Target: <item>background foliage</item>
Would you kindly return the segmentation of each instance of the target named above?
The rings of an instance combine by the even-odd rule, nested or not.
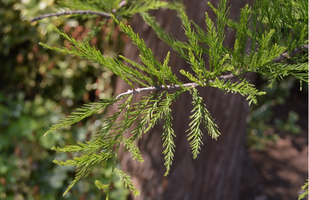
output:
[[[247,118],[248,125],[247,140],[247,145],[252,149],[261,151],[265,151],[268,143],[277,141],[279,138],[279,133],[286,134],[293,134],[297,135],[301,134],[301,127],[299,121],[301,116],[295,111],[290,110],[287,115],[282,113],[281,116],[276,115],[274,111],[276,107],[281,106],[293,107],[286,100],[292,98],[292,94],[297,95],[297,91],[300,86],[297,80],[293,77],[289,77],[283,82],[275,84],[273,88],[268,88],[265,80],[263,76],[259,76],[257,83],[258,87],[267,92],[266,94],[258,98],[259,105],[250,105],[250,112]],[[304,95],[308,95],[308,87],[305,83],[303,86],[303,90],[298,93]]]
[[[87,19],[66,18],[44,19],[38,24],[31,24],[30,19],[46,12],[56,11],[53,0],[26,0],[22,1],[14,0],[0,0],[0,58],[2,62],[0,69],[1,78],[0,91],[0,128],[1,132],[0,147],[0,199],[100,199],[104,199],[104,195],[93,184],[95,176],[104,182],[109,180],[111,172],[111,164],[107,163],[94,170],[88,180],[83,180],[63,198],[62,194],[74,177],[74,167],[60,167],[51,162],[55,159],[68,159],[73,155],[67,154],[56,155],[50,150],[53,145],[61,146],[78,141],[84,142],[97,125],[96,121],[99,116],[93,116],[78,124],[42,138],[48,127],[63,118],[74,109],[84,103],[108,96],[112,93],[111,80],[111,73],[106,71],[98,65],[93,65],[84,60],[50,51],[45,50],[37,44],[41,41],[61,46],[66,44],[57,33],[51,31],[51,25],[61,28],[78,39],[87,39],[87,35],[95,24],[99,23],[99,18]],[[90,42],[103,52],[111,56],[116,55],[123,45],[121,35],[113,23],[109,23],[91,32],[93,38]],[[111,198],[122,199],[128,194],[119,180],[115,179]]]

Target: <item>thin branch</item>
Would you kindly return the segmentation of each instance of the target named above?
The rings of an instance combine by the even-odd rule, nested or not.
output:
[[[180,85],[169,85],[163,86],[165,85],[158,86],[154,86],[150,87],[140,88],[129,90],[116,96],[115,98],[118,99],[126,95],[128,95],[142,92],[147,91],[157,91],[167,89],[173,89],[183,87],[196,87],[200,85],[192,81],[192,83],[188,83]],[[273,59],[273,62],[276,63],[296,55],[297,54],[301,53],[304,50],[308,50],[308,44],[307,44],[293,50],[290,54],[287,52],[280,55],[277,58]],[[224,75],[217,77],[220,80],[225,80],[237,78],[237,76],[232,74]],[[213,82],[213,80],[210,80],[206,82]]]
[[[305,45],[304,45],[300,47],[293,50],[290,54],[287,52],[284,53],[279,55],[277,58],[273,59],[273,62],[276,63],[280,62],[284,60],[294,56],[300,53],[304,50],[308,50],[308,44],[307,44]]]
[[[56,16],[67,15],[77,14],[81,15],[88,14],[92,14],[102,16],[108,18],[110,18],[111,14],[109,13],[95,11],[85,10],[78,10],[74,11],[67,11],[58,13],[54,13],[42,15],[34,18],[31,21],[31,23],[42,19],[44,18],[48,18]]]
[[[86,10],[77,10],[75,11],[68,11],[57,13],[55,13],[47,14],[36,17],[31,20],[31,23],[42,19],[44,18],[48,18],[56,16],[67,15],[77,14],[81,15],[90,14],[98,15],[103,17],[110,18],[111,14],[110,13],[94,11]],[[119,3],[118,8],[119,9],[126,5],[126,1],[124,0]],[[114,9],[113,10],[112,12],[114,13],[118,10]]]
[[[165,85],[157,86],[147,87],[143,88],[139,88],[131,90],[129,90],[126,92],[120,94],[116,96],[116,99],[118,99],[122,97],[123,96],[129,95],[132,94],[139,93],[145,91],[157,91],[165,89],[180,88],[180,85],[176,85],[178,84],[174,85],[170,85],[164,86]],[[188,84],[184,84],[181,86],[186,87],[195,87],[199,85],[195,83],[186,83]]]
[[[134,94],[147,91],[157,91],[167,89],[176,89],[182,87],[191,87],[191,88],[200,86],[200,85],[194,82],[190,83],[186,83],[181,85],[181,86],[177,84],[173,85],[168,85],[154,86],[142,88],[138,88],[130,90],[129,90],[126,92],[120,94],[116,96],[116,99],[118,99],[122,97],[123,96],[127,95]],[[237,77],[238,76],[231,74],[227,74],[229,75],[224,75],[217,77],[220,80],[224,80],[233,79]],[[206,82],[210,83],[208,82],[213,82],[213,80],[210,80]]]

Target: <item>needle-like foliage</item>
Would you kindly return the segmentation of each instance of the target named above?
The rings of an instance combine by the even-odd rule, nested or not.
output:
[[[198,93],[197,89],[193,88],[191,92],[192,97],[193,99],[192,103],[194,106],[193,110],[191,112],[193,113],[190,117],[192,120],[189,125],[189,127],[188,131],[190,131],[188,135],[188,141],[190,141],[190,146],[192,150],[193,158],[195,159],[199,153],[200,150],[203,143],[202,142],[203,133],[201,129],[200,129],[202,125],[207,128],[208,133],[213,139],[217,139],[219,137],[220,133],[218,130],[218,128],[207,109],[206,110],[206,106],[203,102],[203,98],[198,95]]]
[[[117,112],[103,120],[101,126],[89,141],[63,147],[53,147],[54,151],[80,153],[80,156],[66,161],[53,161],[60,165],[71,165],[76,166],[76,175],[65,193],[80,179],[89,175],[94,166],[111,158],[115,162],[120,145],[123,145],[123,149],[132,153],[133,159],[143,163],[143,158],[139,148],[136,144],[138,140],[161,120],[164,121],[162,136],[163,144],[163,151],[166,169],[165,176],[170,172],[176,147],[173,138],[183,136],[174,132],[171,105],[176,102],[180,94],[186,92],[191,94],[193,109],[189,117],[190,121],[187,137],[194,159],[198,156],[203,144],[202,138],[208,136],[203,133],[204,128],[212,139],[216,139],[221,135],[217,126],[196,88],[208,86],[216,88],[225,92],[237,93],[245,97],[249,104],[257,103],[257,96],[265,94],[241,76],[246,73],[258,73],[268,77],[270,87],[287,76],[294,76],[302,82],[308,82],[308,42],[306,38],[308,34],[308,3],[303,0],[262,0],[254,2],[252,7],[246,6],[241,10],[238,20],[234,21],[228,18],[229,8],[226,0],[220,0],[218,6],[209,4],[215,13],[217,18],[215,23],[205,12],[205,30],[190,20],[183,9],[182,5],[176,3],[172,4],[161,1],[146,1],[142,0],[128,1],[73,1],[63,1],[64,8],[74,10],[91,10],[89,17],[93,17],[96,12],[100,11],[104,12],[103,16],[111,17],[120,28],[132,41],[140,51],[141,64],[122,56],[114,59],[104,55],[85,41],[78,41],[64,32],[54,28],[58,33],[72,45],[68,48],[60,48],[40,43],[45,47],[63,53],[71,54],[101,65],[111,71],[126,82],[132,89],[108,99],[102,99],[98,102],[87,104],[56,124],[52,126],[46,134],[71,125],[104,110],[113,105],[119,106]],[[157,60],[152,51],[132,28],[120,21],[122,17],[130,16],[138,12],[148,25],[152,27],[160,39],[167,43],[178,54],[181,59],[185,59],[190,66],[192,70],[181,69],[180,73],[187,78],[188,82],[181,82],[169,66],[169,52],[163,63]],[[187,41],[180,41],[165,31],[147,11],[160,8],[177,9],[184,33],[187,37]],[[116,168],[114,163],[113,173],[120,177],[135,196],[139,194],[128,175]],[[236,40],[233,48],[229,48],[223,45],[226,27],[236,32]],[[95,185],[109,194],[111,184],[106,184],[96,181]],[[138,102],[133,103],[134,94],[143,92],[144,95]],[[123,134],[131,129],[129,136]],[[204,60],[206,54],[209,61]]]

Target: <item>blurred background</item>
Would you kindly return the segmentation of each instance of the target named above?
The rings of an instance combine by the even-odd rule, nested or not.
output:
[[[64,198],[62,195],[66,188],[73,179],[75,174],[75,169],[71,167],[60,167],[51,162],[55,159],[65,160],[73,156],[66,154],[56,154],[50,150],[52,146],[61,146],[83,142],[90,137],[90,133],[100,125],[99,116],[93,116],[65,130],[61,130],[45,137],[43,136],[50,126],[67,115],[76,108],[87,102],[96,101],[100,98],[108,98],[112,92],[111,82],[112,74],[102,67],[74,57],[47,50],[39,46],[39,41],[56,46],[69,46],[52,29],[52,25],[64,30],[78,40],[85,39],[106,54],[113,56],[117,55],[122,48],[122,44],[118,29],[114,27],[113,23],[108,23],[103,27],[99,25],[100,17],[86,20],[82,18],[60,18],[44,19],[37,23],[30,23],[31,19],[41,14],[55,12],[55,2],[51,0],[0,0],[0,6],[0,89],[0,128],[1,132],[0,141],[0,199],[28,200],[41,199],[47,200],[58,199],[105,199],[105,195],[94,186],[94,180],[98,179],[107,182],[111,173],[111,163],[105,163],[99,168],[95,169],[90,178],[81,180]],[[121,181],[115,178],[113,191],[111,197],[115,199],[124,199],[128,193],[124,188]],[[97,31],[89,31],[95,24],[101,27],[97,38]]]
[[[78,40],[87,41],[98,49],[104,54],[114,57],[121,53],[126,40],[113,23],[108,21],[104,26],[100,17],[89,19],[81,17],[55,17],[41,20],[31,24],[30,19],[45,13],[57,12],[54,0],[0,0],[0,130],[0,199],[16,200],[57,199],[105,199],[104,193],[94,186],[94,180],[108,181],[111,173],[111,163],[104,163],[87,178],[79,181],[64,198],[63,193],[74,177],[75,168],[58,166],[51,162],[55,159],[65,160],[73,156],[69,154],[56,154],[49,149],[53,146],[61,146],[83,142],[91,137],[91,132],[99,126],[103,114],[90,117],[82,122],[68,128],[43,137],[48,128],[67,115],[82,104],[110,97],[113,91],[113,74],[107,71],[103,67],[75,57],[44,49],[37,43],[42,42],[52,45],[69,47],[68,43],[52,30],[52,25],[63,30]],[[282,197],[295,197],[301,192],[300,187],[307,180],[308,172],[308,86],[303,83],[301,92],[299,82],[291,77],[280,83],[272,89],[266,88],[267,84],[265,77],[258,77],[258,87],[267,91],[267,95],[260,97],[258,106],[252,106],[250,114],[247,119],[248,125],[247,144],[250,150],[251,157],[260,176],[259,181],[252,190],[243,192],[243,199],[285,199]],[[128,192],[117,178],[113,178],[113,190],[111,194],[111,199],[127,199]]]

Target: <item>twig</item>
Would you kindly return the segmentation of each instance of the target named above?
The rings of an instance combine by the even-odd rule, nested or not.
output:
[[[42,19],[45,18],[47,18],[57,16],[57,17],[63,15],[68,15],[77,14],[81,15],[88,14],[92,14],[102,16],[108,18],[112,17],[110,13],[94,11],[86,10],[77,10],[75,11],[67,11],[58,13],[54,13],[42,15],[34,18],[31,21],[31,23]],[[119,3],[118,8],[119,9],[126,5],[126,1],[124,0]],[[113,10],[112,12],[114,13],[118,10],[114,9]]]
[[[148,87],[142,88],[138,88],[130,90],[129,90],[126,92],[120,94],[115,97],[117,99],[118,99],[123,96],[138,93],[148,91],[157,91],[167,89],[174,89],[182,87],[191,87],[191,88],[200,86],[200,85],[194,82],[190,83],[186,83],[181,85],[181,86],[176,84],[174,85],[165,85]],[[233,79],[237,77],[238,76],[231,74],[227,74],[229,75],[224,75],[217,77],[220,80],[224,80]],[[210,80],[206,82],[210,83],[208,82],[213,82],[213,80]]]
[[[157,91],[165,89],[180,88],[181,86],[179,85],[165,85],[167,86],[162,85],[160,86],[154,86],[150,87],[140,88],[129,90],[116,96],[116,99],[118,99],[126,95],[128,95],[142,92],[147,91]],[[272,60],[274,61],[272,62],[277,63],[285,59],[292,57],[306,49],[308,50],[308,44],[307,44],[295,49],[289,54],[287,52],[280,55],[276,58]],[[232,74],[224,75],[217,77],[220,80],[225,80],[237,78],[237,76]],[[183,84],[182,83],[182,87],[196,87],[200,85],[194,82],[193,83],[189,83]],[[209,80],[206,82],[213,82],[213,80]]]
[[[110,18],[111,14],[103,12],[94,11],[86,10],[78,10],[74,11],[67,11],[58,13],[54,13],[42,15],[32,19],[31,22],[31,23],[42,19],[45,18],[47,18],[55,16],[67,15],[78,14],[82,15],[87,14],[93,14],[101,16],[108,18]]]
[[[157,91],[165,89],[178,88],[180,88],[180,85],[168,85],[166,86],[163,85],[159,86],[155,86],[142,88],[132,89],[134,90],[129,90],[126,92],[120,94],[116,96],[116,99],[118,99],[122,97],[123,96],[137,93],[145,91]],[[181,86],[188,87],[195,87],[199,84],[193,83],[186,83],[188,84],[184,84]],[[190,86],[185,86],[188,85]]]
[[[293,50],[290,54],[287,52],[284,53],[279,55],[277,58],[273,59],[273,62],[276,63],[280,62],[291,57],[295,56],[295,55],[300,53],[301,52],[306,49],[307,51],[308,49],[308,44],[304,45],[300,47]]]

